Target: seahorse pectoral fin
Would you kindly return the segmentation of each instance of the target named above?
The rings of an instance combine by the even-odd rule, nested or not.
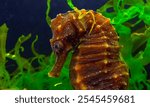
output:
[[[65,62],[67,55],[68,52],[64,52],[61,54],[56,56],[56,60],[55,64],[50,72],[48,73],[49,77],[59,77],[61,70]]]

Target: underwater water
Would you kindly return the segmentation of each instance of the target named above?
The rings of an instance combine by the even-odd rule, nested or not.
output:
[[[150,11],[150,0],[102,0],[98,1],[90,0],[30,0],[15,0],[15,2],[8,0],[1,0],[0,9],[1,13],[0,14],[0,89],[16,89],[20,90],[24,89],[33,90],[33,89],[40,90],[57,90],[55,89],[64,90],[69,90],[73,89],[70,82],[69,73],[69,67],[70,61],[72,54],[70,53],[63,67],[60,77],[56,78],[48,77],[48,73],[52,68],[55,63],[55,56],[51,49],[50,45],[49,40],[52,36],[52,33],[50,27],[49,28],[51,19],[55,18],[57,14],[66,12],[69,10],[73,10],[74,5],[75,6],[80,9],[84,8],[89,9],[102,13],[102,15],[111,19],[111,24],[113,24],[120,38],[119,42],[122,47],[120,52],[123,58],[129,69],[130,76],[129,83],[129,89],[133,90],[144,89],[150,89]]]

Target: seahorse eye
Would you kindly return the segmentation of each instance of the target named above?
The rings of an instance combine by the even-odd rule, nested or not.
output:
[[[63,43],[60,41],[56,41],[53,45],[53,47],[52,47],[55,53],[58,54],[62,52],[63,50]]]

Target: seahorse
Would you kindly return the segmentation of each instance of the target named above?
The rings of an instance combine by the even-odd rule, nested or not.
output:
[[[68,54],[71,50],[73,50],[72,57],[70,64],[70,80],[74,89],[81,90],[117,90],[122,89],[120,90],[126,89],[128,88],[128,84],[129,76],[128,68],[124,61],[122,61],[120,54],[120,50],[121,46],[120,46],[118,41],[119,37],[116,32],[114,27],[110,23],[110,19],[103,16],[103,15],[92,10],[87,10],[83,9],[79,10],[77,9],[72,10],[74,11],[69,11],[65,13],[56,15],[56,18],[52,19],[51,23],[51,27],[53,35],[52,39],[50,39],[50,43],[53,50],[56,56],[56,61],[54,66],[51,72],[49,72],[49,76],[53,77],[57,77],[59,76],[64,63]]]

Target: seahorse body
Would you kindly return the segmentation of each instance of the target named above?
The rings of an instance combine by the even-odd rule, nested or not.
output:
[[[91,10],[88,11],[83,9],[79,11],[74,11],[68,12],[65,14],[59,14],[56,18],[52,20],[51,26],[53,33],[53,37],[51,41],[52,48],[56,54],[57,58],[56,64],[53,68],[52,72],[50,72],[50,76],[59,76],[61,69],[66,58],[68,52],[73,49],[73,54],[70,66],[70,76],[71,82],[74,88],[77,89],[127,89],[128,85],[128,81],[129,75],[128,70],[126,65],[120,58],[120,52],[119,54],[120,47],[118,41],[118,37],[114,27],[110,24],[110,20],[99,13],[97,13]]]

